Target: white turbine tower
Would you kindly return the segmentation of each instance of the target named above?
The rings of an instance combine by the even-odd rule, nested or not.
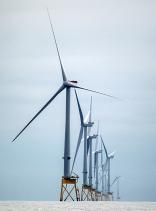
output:
[[[96,171],[95,166],[95,152],[97,151],[98,145],[99,131],[99,120],[98,122],[97,131],[97,135],[95,141],[95,151],[93,152],[94,154],[94,178],[95,176],[95,169]]]
[[[13,140],[12,142],[14,142],[29,125],[37,118],[46,107],[50,105],[50,104],[56,97],[58,95],[65,89],[66,91],[66,108],[65,127],[65,131],[64,150],[64,157],[63,155],[64,163],[64,173],[63,178],[67,179],[71,177],[70,164],[70,158],[71,160],[70,153],[70,100],[71,88],[75,88],[84,90],[100,94],[104,95],[109,97],[116,98],[116,97],[99,92],[89,89],[82,87],[77,85],[77,81],[73,80],[68,80],[68,79],[65,73],[61,59],[55,35],[52,23],[50,16],[49,11],[47,10],[51,28],[55,44],[59,61],[62,75],[63,82],[59,89],[58,90],[48,101],[35,115],[26,125],[17,135]]]
[[[93,149],[92,144],[93,139],[96,139],[97,138],[97,134],[95,134],[90,136],[89,136],[88,140],[89,144],[89,186],[92,187],[93,183],[92,181],[93,175],[92,176],[93,166],[92,167],[93,160],[92,162],[93,158],[92,156],[93,152],[92,147]]]
[[[101,152],[102,150],[101,155],[101,182],[102,186],[101,190],[102,194],[102,200],[103,198],[105,187],[105,182],[106,184],[105,178],[106,180],[105,175],[104,167],[105,168],[104,162],[103,149],[103,145],[101,140]]]
[[[99,154],[103,153],[102,152],[102,150],[98,150],[96,151],[95,152],[95,175],[96,181],[95,179],[96,187],[95,185],[96,189],[97,193],[99,190]]]

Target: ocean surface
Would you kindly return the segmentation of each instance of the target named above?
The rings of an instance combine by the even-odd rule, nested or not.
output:
[[[0,211],[96,211],[94,210],[101,211],[150,211],[156,211],[156,202],[103,202],[86,202],[88,201],[80,202],[56,202],[28,201],[0,201]]]

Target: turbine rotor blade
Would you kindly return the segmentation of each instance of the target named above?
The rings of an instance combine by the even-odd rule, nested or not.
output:
[[[108,156],[108,157],[113,158],[116,152],[117,151],[115,151],[111,152]]]
[[[105,171],[106,168],[108,163],[108,159],[106,159],[106,161],[103,167],[103,171]]]
[[[113,181],[111,185],[111,188],[113,186],[116,181],[117,183],[117,179],[118,181],[120,177],[118,175]]]
[[[84,119],[81,107],[79,101],[78,96],[76,91],[75,89],[75,93],[78,107],[80,117],[81,125],[85,124],[84,123]]]
[[[12,142],[14,142],[26,128],[31,124],[42,111],[49,105],[60,92],[65,88],[63,84],[59,89],[50,99],[37,113],[27,124],[17,135],[13,140]]]
[[[89,121],[90,110],[85,117],[84,119],[84,123],[87,124]]]
[[[101,135],[100,134],[101,139],[105,152],[107,159],[108,157],[108,153],[103,140]]]
[[[76,159],[77,155],[80,145],[82,139],[83,133],[83,126],[81,126],[79,134],[79,136],[76,149],[74,158],[72,166],[71,173],[72,174],[74,167],[74,166]]]
[[[117,97],[110,95],[100,92],[93,90],[82,87],[75,85],[74,86],[74,87],[80,89],[88,91],[99,94],[109,97],[116,99],[119,99]]]
[[[47,11],[48,15],[51,28],[54,39],[57,52],[60,64],[61,68],[62,75],[63,81],[67,81],[67,78],[62,64],[61,57],[59,51],[59,50],[56,39],[55,35],[54,30],[51,19],[48,8],[47,7]]]

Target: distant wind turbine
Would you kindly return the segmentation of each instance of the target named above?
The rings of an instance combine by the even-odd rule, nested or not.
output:
[[[91,113],[90,115],[91,109],[90,111],[86,117],[87,118],[84,118],[80,104],[76,90],[75,89],[75,93],[78,107],[80,118],[81,125],[80,130],[79,136],[78,140],[75,154],[72,167],[72,172],[74,167],[74,166],[77,155],[80,145],[80,144],[82,140],[83,134],[84,132],[84,146],[83,163],[83,185],[87,185],[87,172],[88,174],[87,169],[87,129],[91,127],[92,127],[93,123],[93,122],[88,121],[91,120],[90,117]]]
[[[102,137],[101,135],[101,140],[105,151],[106,157],[106,163],[104,165],[103,172],[108,165],[108,174],[107,189],[108,193],[110,193],[110,186],[111,188],[110,181],[110,160],[114,158],[115,151],[109,154],[108,153],[103,140]]]
[[[98,145],[99,131],[99,122],[98,120],[97,133],[95,144],[95,153],[97,151]],[[94,160],[94,178],[95,176],[95,169],[96,171],[95,166],[95,159]],[[95,155],[94,153],[94,159],[95,157]]]
[[[93,177],[92,173],[93,169],[92,165],[93,161],[93,146],[92,148],[93,142],[92,144],[93,140],[96,140],[97,143],[97,139],[99,130],[99,121],[98,124],[97,133],[92,135],[90,135],[91,129],[91,127],[88,128],[88,133],[87,144],[88,142],[87,150],[87,154],[89,151],[89,177],[88,175],[89,181],[89,185],[92,189],[93,183],[92,184]],[[92,98],[91,96],[90,111],[89,122],[92,122]]]
[[[116,182],[117,186],[117,200],[120,200],[119,185],[119,181],[120,183],[121,176],[117,176],[114,180],[111,185],[112,187]]]

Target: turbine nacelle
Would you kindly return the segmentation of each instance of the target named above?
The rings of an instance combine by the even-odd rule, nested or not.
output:
[[[92,127],[94,123],[95,122],[87,122],[89,123],[84,122],[84,127]]]
[[[71,80],[70,82],[76,84],[79,82],[75,80]]]
[[[115,154],[115,151],[114,151],[108,155],[109,160],[110,159],[113,159]]]
[[[102,150],[98,150],[96,151],[94,152],[96,153],[102,153]]]
[[[93,134],[95,135],[89,136],[90,139],[95,139],[99,136],[97,135]]]
[[[92,127],[94,124],[94,122],[88,122],[89,127]]]
[[[113,159],[114,157],[114,155],[112,155],[108,157],[110,158],[108,159]]]
[[[64,81],[63,83],[65,87],[75,87],[76,89],[76,84],[79,82],[72,80],[73,81],[66,80],[68,81]]]

